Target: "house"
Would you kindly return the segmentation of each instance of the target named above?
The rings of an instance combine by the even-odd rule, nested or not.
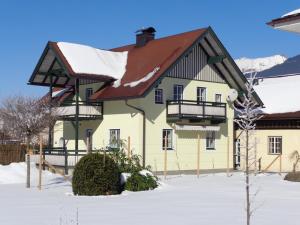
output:
[[[267,23],[267,24],[275,29],[291,32],[298,33],[300,33],[300,9],[298,9],[291,12],[285,14],[278,18],[274,19]]]
[[[256,124],[256,130],[251,133],[250,142],[253,147],[251,150],[251,168],[267,172],[291,172],[294,168],[294,164],[297,160],[297,151],[300,155],[300,104],[298,99],[300,95],[299,85],[300,85],[300,75],[286,75],[284,76],[277,76],[262,78],[258,78],[258,83],[255,87],[255,91],[260,97],[264,103],[265,107],[263,110],[264,115]],[[237,156],[243,155],[243,149],[239,148],[239,144],[244,145],[245,136],[239,129],[236,133],[237,137],[236,160],[241,169],[245,169],[245,164],[239,160],[242,158]],[[295,168],[298,169],[299,165]]]
[[[60,118],[49,138],[51,147],[59,147],[65,143],[68,151],[74,151],[76,155],[80,150],[115,148],[120,146],[120,140],[128,141],[130,137],[130,148],[133,153],[141,155],[143,164],[152,166],[153,171],[163,171],[165,166],[170,171],[190,172],[196,169],[199,155],[200,171],[209,170],[220,171],[233,168],[234,136],[234,111],[227,97],[232,88],[240,92],[246,92],[245,84],[246,80],[223,45],[210,27],[156,39],[154,27],[138,30],[136,37],[136,43],[108,50],[103,50],[84,45],[61,42],[48,42],[46,47],[29,81],[30,85],[48,86],[50,96],[60,104],[57,109],[60,114]],[[256,101],[262,105],[261,101],[256,94]],[[167,149],[167,166],[165,159],[165,149]],[[198,155],[198,145],[200,150]]]
[[[256,129],[253,133],[251,138],[254,145],[252,152],[252,163],[251,168],[271,172],[289,172],[299,168],[298,162],[300,151],[300,108],[299,99],[300,93],[299,89],[300,81],[298,60],[298,56],[287,60],[286,63],[280,64],[257,74],[258,80],[258,85],[254,88],[266,106],[263,110],[265,114],[256,124]],[[272,28],[285,31],[300,33],[300,10],[298,9],[283,15],[279,18],[274,19],[267,23]],[[237,130],[237,140],[235,156],[236,166],[244,170],[245,166],[240,160],[244,150],[239,146],[243,144],[244,134]]]

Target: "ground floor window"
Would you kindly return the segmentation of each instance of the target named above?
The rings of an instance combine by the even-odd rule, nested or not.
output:
[[[173,148],[173,144],[172,146],[173,140],[172,129],[163,129],[162,136],[162,148],[164,151],[167,147],[167,150],[172,150]],[[165,146],[166,145],[168,146]]]
[[[209,150],[214,150],[215,148],[215,132],[213,131],[209,132],[207,132],[206,137],[206,149]]]
[[[281,154],[282,152],[282,137],[280,136],[270,136],[272,137],[268,137],[269,150],[269,154]]]
[[[112,148],[119,148],[121,143],[120,140],[120,129],[110,129],[110,139],[109,146]]]

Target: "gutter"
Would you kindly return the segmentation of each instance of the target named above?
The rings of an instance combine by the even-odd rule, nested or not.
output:
[[[142,140],[143,138],[142,151],[142,164],[144,168],[145,166],[146,159],[145,161],[146,153],[145,149],[146,143],[146,119],[145,112],[144,110],[132,105],[128,104],[128,100],[126,98],[125,103],[128,107],[129,107],[134,109],[138,111],[142,114],[143,118],[143,136]]]

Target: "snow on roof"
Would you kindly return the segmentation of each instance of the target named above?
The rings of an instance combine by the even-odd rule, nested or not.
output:
[[[149,72],[147,75],[140,79],[139,80],[124,84],[124,86],[127,86],[134,87],[140,84],[141,83],[145,82],[154,76],[160,69],[160,67],[156,67],[152,70],[154,71]]]
[[[128,51],[120,52],[116,52],[98,49],[89,46],[78,44],[63,42],[58,42],[57,45],[65,57],[74,72],[80,74],[89,74],[110,76],[116,79],[120,79],[124,75],[126,71],[127,59]]]
[[[300,93],[300,76],[294,76],[277,77],[269,78],[264,78],[259,80],[259,85],[255,86],[254,88],[257,93],[264,103],[265,107],[267,107],[263,109],[264,112],[269,114],[276,113],[283,113],[300,111],[300,103],[299,99]]]
[[[300,13],[300,9],[295,9],[297,10],[294,10],[281,16],[281,18],[292,15]]]

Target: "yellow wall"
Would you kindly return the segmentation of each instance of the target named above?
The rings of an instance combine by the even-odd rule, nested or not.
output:
[[[261,158],[261,164],[262,170],[266,169],[270,163],[279,155],[269,154],[268,143],[268,136],[282,136],[282,172],[288,172],[292,171],[293,167],[293,163],[295,162],[295,159],[290,158],[291,154],[296,150],[300,153],[300,130],[293,129],[295,130],[255,130],[251,136],[250,143],[255,143],[256,138],[256,147],[250,150],[250,155],[255,158],[255,148],[257,152],[256,157],[257,159]],[[277,159],[271,167],[266,171],[271,172],[280,172],[280,159]],[[240,138],[242,144],[245,143],[245,136],[243,133]],[[242,156],[242,164],[241,169],[244,170],[245,168],[245,162]],[[242,148],[242,154],[246,151]],[[238,131],[237,134],[238,135],[240,131]],[[254,167],[251,168],[254,169]],[[258,163],[257,166],[258,168]]]
[[[184,85],[183,100],[196,100],[196,87],[207,87],[206,101],[215,101],[215,94],[222,94],[222,102],[226,102],[226,98],[228,94],[229,88],[227,84],[191,80],[165,77],[157,87],[163,89],[164,104],[155,104],[154,99],[154,88],[146,97],[132,100],[128,100],[128,103],[143,109],[146,113],[146,164],[150,164],[153,170],[162,171],[164,166],[164,152],[162,149],[162,129],[172,129],[174,124],[168,124],[166,121],[166,108],[165,99],[173,99],[173,85],[176,84]],[[93,137],[93,146],[97,149],[108,145],[109,139],[109,129],[120,129],[121,139],[127,139],[129,135],[131,139],[131,144],[134,153],[142,155],[142,126],[143,122],[142,115],[135,110],[125,105],[125,101],[104,101],[104,115],[102,121],[98,120],[84,121],[80,122],[80,135],[79,148],[87,148],[84,139],[86,129],[90,128],[94,130]],[[216,150],[206,150],[205,147],[206,136],[205,132],[200,132],[201,138],[200,169],[226,169],[227,165],[227,153],[229,150],[229,167],[233,168],[233,110],[227,105],[227,123],[220,124],[221,129],[216,134]],[[174,131],[173,136],[174,150],[168,150],[168,170],[195,170],[197,163],[196,159],[197,153],[197,132],[189,131]],[[70,150],[74,148],[74,129],[70,122],[64,122],[64,135],[65,139],[69,140],[67,146]],[[58,135],[55,135],[55,140],[59,139]]]

